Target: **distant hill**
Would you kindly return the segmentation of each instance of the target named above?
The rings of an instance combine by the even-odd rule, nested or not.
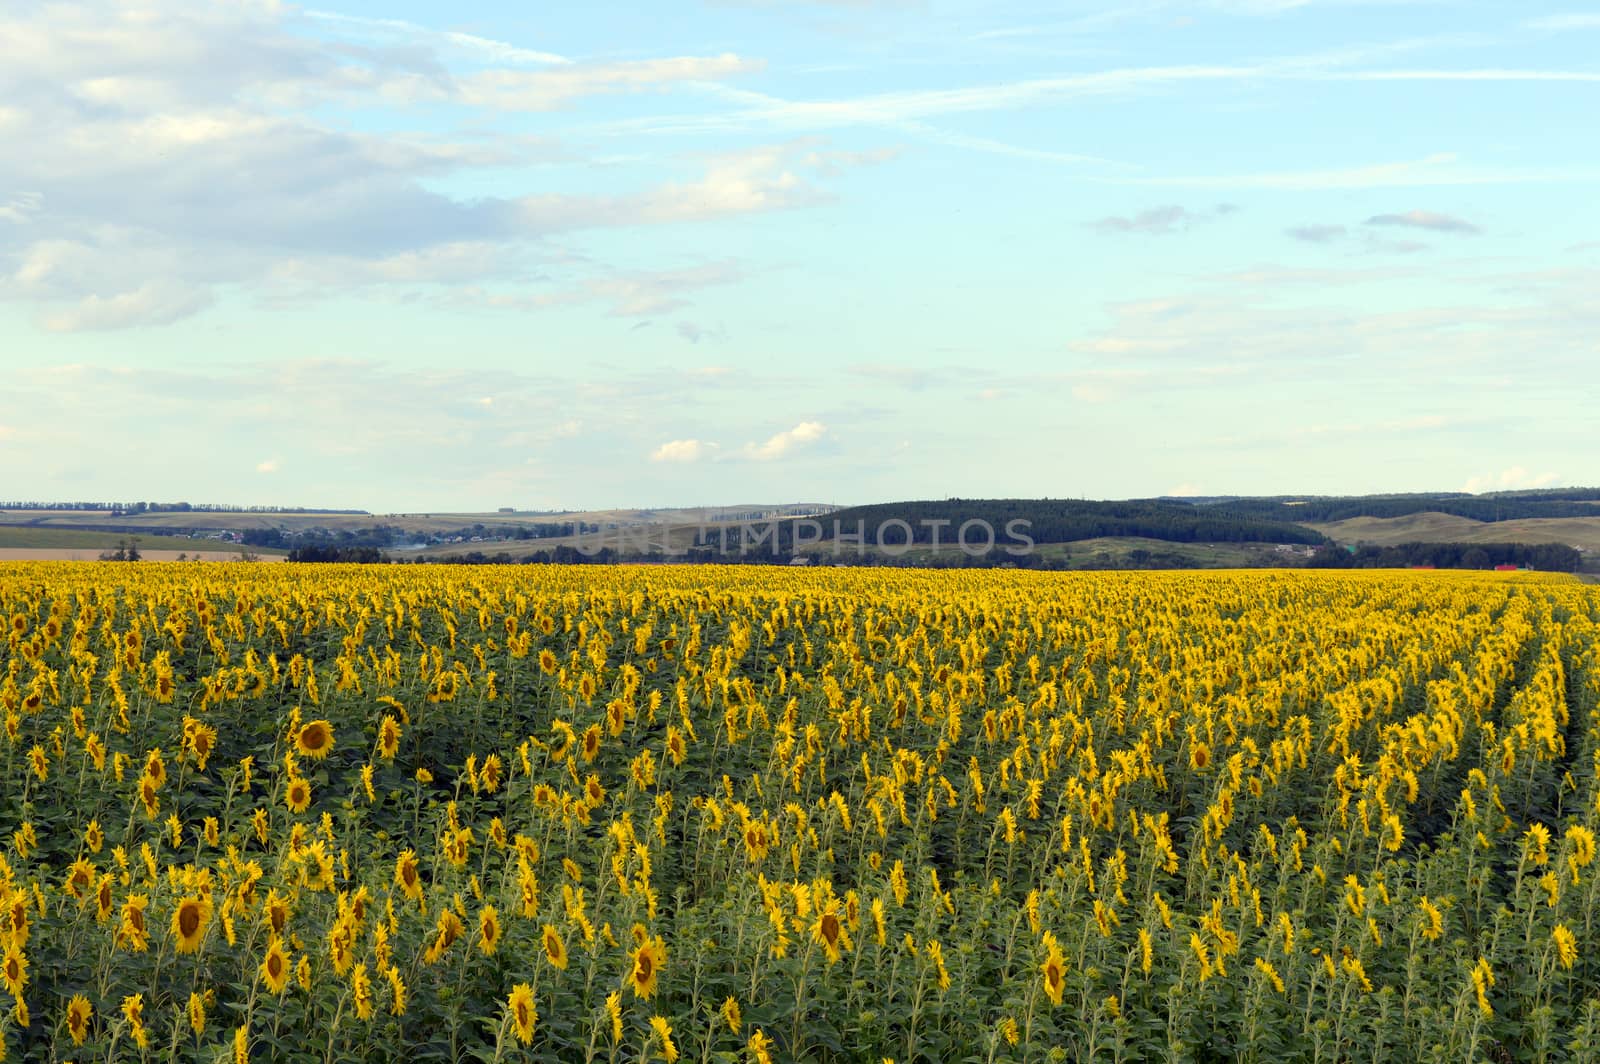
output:
[[[1272,519],[1226,506],[1199,507],[1186,502],[1073,500],[1069,499],[951,499],[940,501],[911,501],[844,508],[827,515],[826,527],[852,531],[861,526],[869,543],[878,541],[880,527],[889,521],[910,524],[913,544],[930,544],[936,534],[946,543],[953,540],[962,522],[985,521],[1000,535],[1010,522],[1023,521],[1025,534],[1037,543],[1066,543],[1105,537],[1136,537],[1176,543],[1274,543],[1316,545],[1325,542],[1323,534],[1288,520]],[[903,543],[905,529],[892,527],[884,530],[884,539]]]
[[[1215,508],[1264,519],[1305,523],[1326,523],[1365,517],[1390,519],[1425,513],[1444,514],[1486,523],[1533,518],[1600,518],[1600,488],[1566,488],[1474,495],[1448,492],[1341,497],[1315,496],[1250,497],[1184,500],[1197,509]]]
[[[1568,545],[1589,552],[1600,552],[1600,512],[1587,517],[1509,519],[1497,522],[1479,521],[1446,513],[1423,512],[1395,518],[1357,517],[1334,522],[1318,523],[1311,526],[1338,543],[1392,546],[1418,541],[1472,544],[1511,543]]]

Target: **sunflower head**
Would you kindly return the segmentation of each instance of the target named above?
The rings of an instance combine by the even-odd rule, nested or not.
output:
[[[312,795],[310,782],[301,776],[290,780],[285,793],[285,803],[291,811],[298,814],[306,811],[309,807]]]
[[[69,1003],[67,1012],[68,1030],[74,1045],[81,1045],[85,1039],[93,1012],[92,1006],[84,994],[73,995]]]
[[[552,924],[544,924],[542,943],[545,954],[550,964],[559,969],[566,969],[568,962],[568,956],[566,946],[557,929]]]
[[[501,935],[501,928],[496,909],[492,906],[485,906],[479,914],[478,948],[485,955],[492,955],[497,948]]]
[[[192,953],[198,950],[211,914],[211,903],[208,897],[202,896],[184,896],[174,910],[171,923],[171,931],[179,953]]]
[[[281,994],[287,986],[291,972],[290,962],[280,939],[275,934],[270,942],[261,966],[261,974],[270,991],[275,994]]]
[[[658,937],[644,940],[632,953],[632,965],[628,977],[628,984],[637,998],[648,999],[655,994],[660,969],[665,960],[665,946]]]
[[[526,1046],[532,1042],[537,1015],[532,987],[528,984],[524,983],[515,985],[508,998],[508,1008],[515,1036],[521,1044]]]
[[[394,717],[385,714],[379,728],[378,745],[379,755],[386,760],[392,760],[398,752],[401,736],[401,727]]]
[[[301,726],[295,736],[294,744],[297,751],[303,756],[316,760],[326,758],[334,746],[334,733],[331,725],[327,720],[319,719],[308,722]]]

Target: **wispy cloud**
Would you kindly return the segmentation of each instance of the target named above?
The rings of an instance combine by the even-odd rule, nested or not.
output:
[[[1285,232],[1294,239],[1303,242],[1317,244],[1327,244],[1343,239],[1348,231],[1344,225],[1311,224],[1289,228]]]
[[[1331,169],[1299,170],[1145,178],[1136,176],[1093,179],[1113,183],[1160,187],[1318,191],[1326,190],[1466,186],[1509,184],[1586,182],[1600,180],[1600,168],[1487,168],[1465,164],[1457,153],[1437,153],[1420,159]]]
[[[1199,84],[1341,81],[1467,81],[1600,82],[1600,71],[1518,68],[1414,69],[1361,69],[1358,64],[1437,40],[1397,42],[1373,47],[1285,56],[1252,63],[1129,67],[938,89],[904,90],[822,100],[798,100],[726,85],[705,86],[707,92],[735,106],[732,110],[624,120],[595,128],[616,133],[676,134],[768,129],[813,130],[867,125],[898,126],[944,116],[1051,106],[1077,99],[1135,94]]]
[[[438,46],[448,46],[464,50],[481,59],[500,64],[564,65],[573,62],[570,58],[548,51],[527,48],[502,41],[454,31],[441,31],[403,20],[363,17],[315,9],[305,9],[300,12],[302,17],[386,38],[396,37]]]
[[[597,64],[572,64],[535,71],[503,69],[468,75],[457,80],[454,95],[467,105],[515,111],[548,111],[582,97],[613,93],[650,91],[675,82],[699,82],[762,70],[764,63],[728,53],[712,57],[678,57]]]
[[[1134,233],[1152,235],[1164,235],[1184,231],[1195,225],[1233,213],[1237,208],[1230,204],[1220,204],[1208,210],[1196,212],[1178,205],[1169,205],[1148,209],[1131,216],[1110,216],[1102,218],[1090,224],[1092,228],[1104,233]]]
[[[1429,231],[1469,234],[1478,234],[1482,230],[1477,226],[1459,218],[1435,212],[1417,209],[1401,213],[1388,213],[1376,215],[1368,218],[1366,224],[1370,226],[1395,226],[1424,229]]]
[[[1540,30],[1558,31],[1592,29],[1600,29],[1600,11],[1590,13],[1573,13],[1541,17],[1527,21],[1523,25],[1528,28]]]

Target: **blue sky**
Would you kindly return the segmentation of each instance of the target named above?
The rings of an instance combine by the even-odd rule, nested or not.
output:
[[[1600,483],[1593,446],[1600,338],[1600,140],[1600,5],[1378,0],[1141,0],[1104,4],[920,0],[732,0],[613,4],[189,2],[13,3],[0,20],[0,497],[217,501],[418,510],[647,506],[964,497],[1462,490]]]

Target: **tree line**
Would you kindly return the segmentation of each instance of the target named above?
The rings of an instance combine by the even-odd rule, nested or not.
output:
[[[880,525],[899,520],[911,525],[913,543],[931,545],[935,531],[927,522],[947,522],[938,530],[944,543],[952,541],[961,523],[971,520],[985,521],[998,530],[1017,518],[1028,521],[1027,533],[1036,543],[1064,543],[1103,537],[1136,537],[1182,543],[1275,543],[1317,545],[1326,542],[1324,535],[1287,520],[1274,520],[1224,507],[1199,508],[1190,504],[1154,501],[1121,501],[998,499],[952,499],[941,501],[920,501],[851,507],[828,514],[821,522],[830,532],[835,524],[853,534],[859,521],[864,523],[866,540],[876,544]],[[896,526],[884,538],[902,543],[904,530]]]
[[[1313,568],[1399,568],[1419,566],[1454,569],[1490,569],[1500,565],[1514,565],[1543,571],[1576,572],[1582,567],[1583,555],[1576,549],[1566,544],[1534,544],[1494,543],[1476,544],[1414,542],[1390,546],[1360,546],[1354,551],[1329,545],[1316,551],[1306,564]]]
[[[1305,522],[1334,522],[1358,517],[1397,518],[1428,512],[1438,512],[1485,522],[1541,518],[1600,517],[1600,488],[1572,488],[1541,492],[1470,495],[1462,493],[1428,493],[1347,497],[1290,497],[1229,499],[1223,502],[1197,504],[1195,508],[1221,507],[1232,513],[1265,519]]]
[[[259,505],[249,506],[208,503],[193,504],[185,501],[166,503],[140,501],[132,502],[80,501],[73,502],[12,500],[0,502],[0,511],[28,510],[41,511],[85,511],[106,512],[114,516],[123,516],[147,513],[193,512],[214,513],[288,513],[353,515],[360,516],[367,515],[367,511],[355,509],[339,509]]]

